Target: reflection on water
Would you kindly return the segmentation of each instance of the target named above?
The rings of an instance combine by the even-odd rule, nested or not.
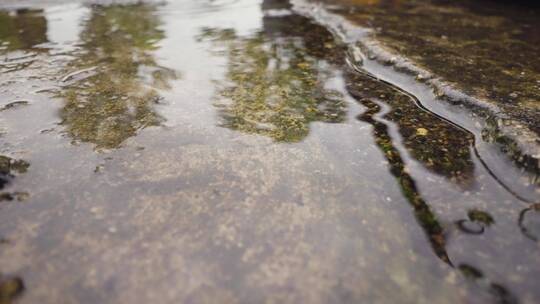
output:
[[[22,9],[12,12],[0,11],[0,51],[3,50],[28,49],[42,43],[47,42],[46,32],[47,22],[43,14],[43,10],[35,10]]]
[[[159,41],[164,38],[164,32],[159,29],[160,23],[159,19],[155,14],[155,6],[139,4],[126,6],[92,6],[91,15],[84,25],[84,29],[81,35],[82,48],[70,66],[71,73],[63,80],[69,83],[60,94],[67,102],[61,112],[61,116],[70,136],[77,140],[93,143],[99,148],[115,148],[142,128],[158,125],[162,119],[153,109],[153,105],[159,102],[161,98],[157,89],[168,89],[168,82],[176,77],[176,72],[160,66],[153,57],[152,52]]]
[[[204,29],[201,37],[210,38],[221,45],[225,44],[229,58],[227,78],[230,82],[222,92],[220,96],[231,102],[224,102],[222,114],[226,121],[225,126],[245,131],[269,135],[278,140],[290,141],[301,140],[308,132],[307,124],[312,121],[339,122],[344,120],[345,105],[339,98],[341,93],[325,89],[325,76],[330,75],[331,70],[344,64],[344,48],[336,44],[330,32],[306,18],[296,15],[272,16],[271,12],[289,8],[287,2],[265,1],[262,6],[270,12],[263,20],[263,32],[252,38],[237,37],[233,31],[228,29]],[[457,181],[464,182],[469,180],[474,169],[470,154],[470,148],[473,141],[472,135],[418,108],[410,97],[401,93],[391,90],[377,82],[361,82],[353,77],[358,77],[350,73],[351,81],[364,85],[361,90],[364,95],[382,100],[391,106],[391,111],[384,116],[398,125],[404,144],[414,157],[430,170]]]
[[[265,2],[262,6],[271,11],[264,19],[262,32],[251,38],[239,37],[231,29],[204,29],[199,38],[212,40],[228,57],[227,83],[220,93],[220,98],[226,98],[229,102],[220,104],[222,117],[226,120],[225,126],[236,130],[267,135],[279,141],[299,141],[309,133],[308,123],[312,121],[338,122],[344,119],[345,111],[344,104],[339,98],[341,93],[324,90],[324,78],[333,69],[344,69],[349,93],[368,109],[359,119],[374,126],[375,141],[384,154],[390,165],[390,169],[411,206],[435,253],[442,260],[451,265],[446,249],[445,232],[437,217],[421,196],[412,177],[408,172],[386,124],[380,120],[389,120],[397,124],[405,146],[412,156],[427,168],[462,184],[471,179],[474,168],[470,155],[470,149],[473,139],[471,135],[419,108],[410,97],[389,88],[384,84],[363,75],[352,72],[345,66],[345,49],[335,43],[331,33],[324,28],[299,15],[272,16],[272,10],[288,8],[275,2],[269,3]],[[382,107],[372,100],[388,104],[390,111],[376,118]]]
[[[269,13],[263,20],[263,31],[251,38],[239,37],[231,29],[204,29],[199,39],[211,39],[228,57],[227,83],[223,85],[217,105],[224,120],[224,126],[241,131],[267,135],[279,141],[294,142],[302,139],[309,133],[309,123],[314,121],[333,122],[340,122],[344,120],[346,108],[339,91],[325,89],[325,81],[336,68],[344,64],[344,50],[342,46],[336,45],[331,34],[323,28],[302,17],[295,15],[273,16]],[[411,97],[389,89],[379,83],[372,81],[358,84],[363,86],[362,93],[383,100],[391,106],[391,111],[384,116],[397,124],[405,146],[414,158],[421,162],[426,168],[464,185],[470,181],[474,168],[471,158],[472,135],[436,117],[432,114],[417,107]],[[270,2],[263,4],[269,11],[288,8],[287,4]],[[351,75],[351,81],[360,82],[353,78],[358,76]]]
[[[35,51],[42,51],[40,44],[47,42],[47,22],[42,9],[20,9],[10,12],[0,11],[0,54],[3,58],[0,59],[0,73],[6,73],[16,71],[23,71],[31,66],[35,61]],[[12,55],[8,54],[13,51],[19,51]],[[2,108],[2,110],[6,109],[8,105]]]
[[[336,44],[331,34],[325,29],[298,15],[273,16],[270,12],[264,20],[264,33],[277,42],[287,41],[288,36],[296,38],[296,45],[302,46],[302,53],[308,54],[317,60],[332,64],[334,69],[342,69],[347,85],[347,92],[368,109],[358,119],[372,125],[375,142],[384,155],[389,164],[390,172],[395,178],[401,190],[414,212],[417,222],[422,228],[436,256],[449,265],[454,267],[447,250],[447,232],[430,206],[422,196],[397,147],[402,144],[407,151],[409,156],[414,158],[426,168],[462,186],[469,187],[473,185],[474,167],[470,152],[474,141],[473,135],[419,107],[414,99],[368,76],[351,71],[345,64],[345,56],[344,48]],[[273,67],[263,55],[259,69],[254,69],[239,60],[247,57],[255,62],[258,54],[263,53],[263,49],[255,49],[246,57],[241,48],[250,50],[250,46],[246,44],[228,51],[233,67],[229,69],[228,77],[238,80],[231,86],[230,91],[240,90],[246,94],[253,92],[247,89],[255,87],[253,83],[264,83],[264,77],[254,77],[253,70],[266,70]],[[461,265],[458,269],[467,277],[473,268],[481,279],[480,286],[484,286],[500,303],[515,303],[515,297],[503,286],[484,277],[481,271],[469,265],[468,267]],[[475,209],[468,211],[468,221],[458,221],[458,227],[465,227],[469,222],[480,227],[480,234],[495,221],[489,213]],[[215,30],[205,30],[205,35],[210,34],[219,41],[241,40],[231,31],[224,29],[218,37]],[[396,125],[400,136],[400,140],[390,133],[388,126],[392,123]],[[307,71],[297,64],[286,64],[288,69],[294,68],[301,73]],[[258,36],[248,41],[261,46],[264,37]],[[273,2],[265,6],[270,9],[284,8]],[[239,98],[246,105],[251,105],[253,98]],[[239,75],[250,75],[244,78],[229,71],[239,69]],[[235,95],[225,95],[235,101]],[[239,58],[235,58],[233,54],[241,54]],[[251,85],[246,88],[241,88],[247,83]],[[289,58],[285,56],[274,56],[280,58]]]
[[[1,91],[7,97],[1,109],[12,144],[29,162],[0,155],[0,192],[0,220],[0,271],[21,274],[28,286],[24,299],[71,297],[66,302],[100,302],[118,295],[118,302],[140,302],[153,296],[159,299],[209,299],[250,303],[274,293],[278,302],[317,302],[320,296],[331,294],[320,302],[385,302],[384,292],[394,289],[406,299],[438,299],[439,293],[472,302],[488,293],[499,303],[517,303],[516,296],[535,300],[538,294],[527,280],[537,278],[536,261],[540,208],[538,204],[522,205],[497,185],[471,152],[475,138],[469,132],[420,107],[415,97],[367,74],[347,61],[348,50],[326,28],[292,12],[288,1],[262,1],[262,18],[251,31],[227,21],[228,1],[183,4],[198,14],[187,22],[178,20],[191,15],[166,6],[136,5],[88,6],[79,43],[66,50],[69,63],[59,80],[58,109],[51,109],[50,96],[29,93],[28,101]],[[0,304],[9,303],[26,288],[19,277],[0,277]],[[59,116],[69,138],[110,150],[106,157],[87,146],[70,146],[51,126]],[[158,125],[164,120],[154,107],[164,98],[171,101],[160,105],[176,120],[166,132],[157,127],[137,135],[139,129]],[[10,191],[19,183],[32,187],[32,195]],[[30,120],[48,115],[35,130],[27,131]],[[17,37],[19,30],[13,25],[2,37]],[[7,83],[15,92],[34,87]],[[186,72],[181,82],[174,82],[178,75],[170,66]],[[34,37],[27,47],[47,41],[43,33],[40,42]],[[8,42],[6,47],[24,48],[21,42]],[[20,13],[5,13],[6,18],[16,18]],[[361,3],[377,6],[380,1],[365,1]],[[135,144],[121,147],[129,137]],[[155,284],[153,290],[144,289],[146,283]],[[26,199],[25,204],[15,204],[16,199]]]
[[[227,83],[221,84],[220,97],[218,103],[224,126],[235,130],[266,135],[277,141],[296,142],[301,140],[309,134],[309,123],[316,121],[334,123],[343,122],[346,109],[340,92],[325,88],[325,82],[331,74],[329,67],[306,52],[304,42],[297,37],[280,35],[279,39],[270,36],[267,31],[248,38],[238,37],[232,29],[204,29],[200,39],[211,39],[217,44],[225,46],[228,59]]]

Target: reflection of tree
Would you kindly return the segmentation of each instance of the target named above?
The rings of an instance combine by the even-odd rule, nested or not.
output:
[[[349,93],[369,109],[359,118],[373,125],[375,140],[390,164],[390,169],[411,206],[435,253],[441,260],[450,263],[446,250],[445,234],[442,226],[433,212],[421,196],[412,176],[407,172],[404,162],[384,122],[374,118],[380,110],[380,105],[372,100],[387,104],[391,110],[384,115],[384,119],[396,123],[404,145],[411,155],[431,171],[460,182],[470,181],[474,167],[470,155],[472,136],[417,106],[412,98],[366,76],[356,73],[351,73],[345,64],[345,49],[335,43],[332,34],[324,28],[299,15],[284,15],[286,16],[264,18],[264,34],[250,39],[238,38],[232,30],[217,31],[208,29],[201,36],[214,39],[217,43],[224,43],[226,52],[230,58],[228,77],[232,82],[220,94],[233,101],[223,107],[227,126],[237,129],[266,134],[280,140],[286,140],[287,133],[272,133],[277,129],[270,119],[287,118],[287,111],[282,112],[271,102],[274,91],[303,83],[292,79],[300,77],[308,82],[307,89],[295,89],[299,94],[294,97],[301,100],[313,92],[310,82],[325,74],[314,64],[318,60],[333,64],[335,68],[344,70]],[[269,3],[265,1],[262,6],[273,8],[281,8],[275,2]],[[284,66],[282,76],[277,72],[280,66]],[[294,105],[296,99],[292,98],[289,102]]]
[[[278,16],[266,16],[263,20],[263,33],[251,39],[237,37],[232,30],[215,30],[207,29],[202,35],[219,41],[227,46],[227,52],[230,58],[228,76],[231,82],[221,93],[221,97],[230,101],[223,106],[224,125],[235,129],[269,135],[278,140],[298,140],[307,134],[307,123],[317,120],[334,122],[342,119],[344,111],[335,93],[324,90],[317,82],[321,83],[327,73],[315,62],[324,61],[340,67],[344,65],[345,52],[343,47],[336,44],[332,35],[328,30],[301,16],[287,14]],[[419,108],[409,96],[388,89],[384,86],[374,86],[366,89],[374,96],[384,96],[381,100],[391,106],[391,111],[384,117],[397,124],[406,149],[429,170],[463,184],[470,181],[474,168],[470,153],[470,148],[473,140],[472,135]],[[289,9],[288,1],[267,1],[263,1],[263,9]],[[290,113],[298,113],[298,105],[324,110],[315,112],[301,111],[308,114],[295,116],[289,121]],[[295,95],[280,95],[280,89],[286,92],[295,91]],[[284,100],[286,107],[277,103],[273,100]]]
[[[72,64],[73,71],[94,68],[95,75],[81,81],[69,85],[61,94],[66,100],[66,104],[60,113],[69,134],[75,139],[93,143],[102,148],[114,148],[133,135],[141,128],[159,124],[162,118],[153,110],[152,105],[161,99],[156,90],[168,88],[168,81],[175,77],[175,72],[159,66],[150,53],[155,48],[155,44],[165,36],[159,28],[160,22],[154,13],[155,7],[141,4],[125,6],[94,6],[90,17],[81,36],[83,50]]]
[[[47,31],[47,22],[45,18],[42,14],[42,10],[30,10],[22,9],[11,13],[10,12],[0,11],[0,47],[2,43],[6,43],[5,47],[9,50],[22,49],[26,49],[45,42],[47,41],[46,33]]]
[[[384,85],[373,85],[369,87],[363,87],[363,93],[369,93],[373,97],[378,97],[392,108],[385,118],[397,123],[405,148],[410,152],[412,156],[433,172],[463,183],[469,181],[472,176],[474,165],[471,159],[470,150],[473,140],[472,135],[456,127],[426,111],[420,109],[410,97],[394,90],[390,90]],[[345,50],[342,46],[336,44],[332,35],[327,29],[312,22],[308,19],[297,15],[286,15],[278,17],[265,17],[263,21],[266,35],[272,35],[277,38],[287,35],[301,38],[307,54],[314,58],[327,61],[339,66],[344,66]],[[263,1],[263,7],[277,9],[289,7],[286,1]],[[371,84],[368,82],[363,85]]]
[[[330,76],[330,70],[323,67],[317,59],[308,54],[302,37],[282,36],[270,38],[266,31],[249,38],[238,37],[232,30],[204,29],[201,38],[210,39],[225,46],[228,59],[227,81],[220,92],[222,124],[229,128],[246,132],[266,135],[278,141],[295,142],[302,140],[309,132],[309,123],[316,121],[336,123],[344,121],[345,105],[339,92],[325,88],[325,82]]]

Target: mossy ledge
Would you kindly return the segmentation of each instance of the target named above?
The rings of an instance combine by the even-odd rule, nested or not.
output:
[[[451,83],[427,70],[420,67],[407,58],[397,54],[372,37],[366,36],[355,44],[370,58],[382,64],[391,66],[398,71],[411,75],[417,80],[431,87],[439,99],[456,106],[462,105],[484,119],[486,127],[482,130],[483,140],[498,145],[500,149],[521,168],[538,176],[540,175],[540,138],[539,134],[530,129],[528,125],[507,115],[493,102],[471,96],[458,89]]]
[[[345,43],[360,51],[364,59],[375,61],[384,66],[390,66],[397,71],[410,75],[418,81],[431,87],[439,100],[444,101],[456,106],[463,106],[479,117],[483,119],[486,127],[482,131],[482,139],[498,146],[516,165],[538,177],[540,173],[540,135],[535,129],[536,122],[532,119],[513,117],[503,110],[496,101],[489,98],[481,98],[467,93],[456,84],[436,74],[412,59],[402,55],[385,44],[384,40],[376,37],[371,28],[358,25],[336,12],[336,5],[326,5],[320,2],[303,0],[293,0],[295,11],[314,20],[318,23],[326,27]],[[535,178],[537,184],[539,179]]]

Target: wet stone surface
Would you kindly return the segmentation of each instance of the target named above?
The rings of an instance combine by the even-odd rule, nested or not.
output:
[[[356,60],[355,44],[338,37],[330,27],[286,0],[174,1],[156,3],[126,2],[4,2],[0,14],[0,303],[505,303],[539,303],[538,280],[540,276],[540,197],[537,175],[509,158],[485,132],[490,122],[434,94],[431,87],[408,74],[368,58]],[[400,39],[399,31],[415,30],[411,18],[392,14],[403,2],[346,1],[334,11],[367,22],[361,26],[382,27],[381,41],[403,43],[397,51],[448,78],[441,68],[469,70],[452,65],[453,50],[437,42],[432,43],[448,62],[421,61],[407,43],[415,37]],[[519,82],[511,72],[506,78],[482,79],[460,89],[473,96],[488,84],[501,89],[487,92],[495,99],[507,93],[504,86],[526,86],[530,79]],[[512,100],[524,112],[510,119],[537,119],[533,90]],[[434,2],[416,11],[439,9],[440,16],[453,13],[446,26],[455,25],[465,12],[461,3],[442,11]],[[490,50],[494,45],[478,42],[471,57]],[[532,51],[538,46],[524,39],[523,52]],[[404,12],[411,13],[420,1],[409,1]],[[482,36],[471,29],[469,40],[475,42]],[[518,18],[517,9],[508,12],[507,18]],[[419,31],[418,40],[428,34]]]
[[[540,8],[533,6],[487,1],[394,0],[341,0],[337,1],[316,1],[330,4],[329,10],[371,32],[361,40],[369,56],[414,74],[418,79],[432,84],[442,98],[454,103],[494,108],[486,114],[492,116],[491,123],[485,131],[485,140],[501,143],[503,150],[524,150],[520,151],[507,151],[524,166],[538,173],[539,165],[537,154],[540,150],[540,61],[537,55],[540,51]],[[519,147],[507,148],[517,141]],[[456,88],[462,95],[449,88]]]

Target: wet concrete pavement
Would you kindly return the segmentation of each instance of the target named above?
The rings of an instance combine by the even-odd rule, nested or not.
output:
[[[9,2],[0,16],[2,51],[0,66],[0,192],[0,303],[260,303],[537,303],[540,294],[535,287],[540,276],[538,187],[537,172],[501,150],[501,146],[483,135],[490,122],[467,107],[456,106],[432,90],[431,85],[372,58],[335,27],[339,9],[331,10],[313,2],[259,1],[175,1],[162,3],[100,4],[58,3],[14,9]],[[370,15],[377,2],[346,4]],[[476,88],[464,92],[475,97]]]

